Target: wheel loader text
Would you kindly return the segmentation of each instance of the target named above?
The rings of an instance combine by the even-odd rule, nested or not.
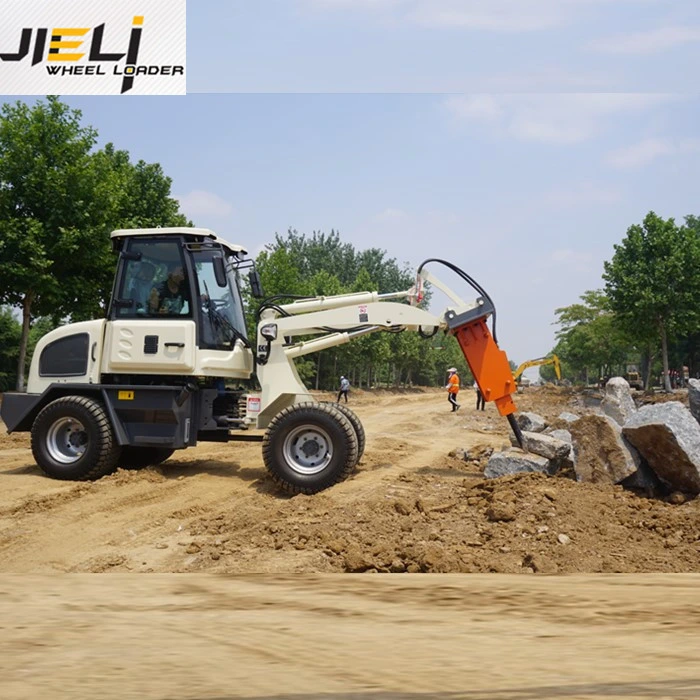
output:
[[[123,67],[115,66],[109,74],[102,66],[96,65],[82,65],[80,66],[46,66],[47,72],[51,75],[105,75],[130,76],[153,75],[169,76],[184,75],[184,66],[171,66],[167,65],[161,66],[127,66]]]

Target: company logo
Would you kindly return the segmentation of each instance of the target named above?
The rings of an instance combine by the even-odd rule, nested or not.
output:
[[[0,61],[21,61],[29,56],[33,32],[35,37],[31,61],[33,67],[46,60],[49,64],[57,62],[65,65],[47,65],[46,69],[50,75],[107,75],[101,64],[121,61],[126,55],[126,67],[113,66],[113,75],[122,75],[121,94],[129,91],[133,87],[135,75],[184,75],[184,65],[138,65],[138,59],[144,16],[138,15],[133,17],[133,24],[130,34],[127,51],[123,53],[105,53],[102,47],[105,29],[104,23],[94,28],[89,46],[88,65],[78,65],[77,62],[84,58],[87,53],[75,51],[87,43],[77,37],[84,37],[90,32],[90,28],[52,28],[47,52],[47,28],[22,28],[19,47],[17,53],[0,53]]]
[[[32,14],[36,26],[27,26],[30,22],[5,26],[0,32],[0,86],[5,94],[13,94],[9,83],[22,86],[15,94],[38,94],[50,92],[66,94],[124,94],[135,88],[141,94],[185,94],[185,0],[135,0],[99,10],[99,3],[75,0],[68,22],[60,24],[61,14],[57,13],[43,21],[36,22],[36,12]],[[137,2],[145,4],[148,11],[139,15]],[[34,5],[43,0],[25,0],[21,6]],[[16,14],[24,14],[15,0],[9,0],[17,9]]]

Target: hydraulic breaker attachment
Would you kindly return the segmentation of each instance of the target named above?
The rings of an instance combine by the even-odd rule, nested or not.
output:
[[[524,446],[523,437],[514,415],[516,407],[511,396],[517,389],[516,384],[505,352],[499,349],[486,323],[487,317],[495,311],[489,300],[478,298],[477,307],[461,314],[448,312],[446,316],[449,332],[456,337],[458,341],[480,391],[485,400],[494,402],[500,415],[507,417],[519,445]]]

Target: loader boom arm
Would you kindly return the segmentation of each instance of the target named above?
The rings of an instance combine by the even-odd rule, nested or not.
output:
[[[417,276],[417,285],[409,290],[384,295],[369,292],[305,299],[282,305],[263,305],[257,329],[257,375],[262,387],[261,408],[258,418],[258,427],[266,427],[272,417],[288,405],[313,399],[297,374],[293,359],[348,342],[356,337],[379,331],[398,332],[408,330],[430,335],[440,330],[455,336],[485,400],[494,402],[500,414],[508,417],[520,443],[521,436],[513,417],[516,407],[511,396],[517,387],[505,352],[500,350],[487,324],[487,320],[495,311],[490,300],[480,297],[471,303],[465,303],[451,290],[426,272]],[[456,305],[436,315],[419,307],[423,281],[428,281],[447,294]],[[407,299],[410,303],[398,303],[396,299]],[[303,341],[294,339],[304,335]]]

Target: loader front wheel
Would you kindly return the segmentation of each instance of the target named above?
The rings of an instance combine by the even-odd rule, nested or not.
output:
[[[364,428],[358,416],[349,408],[345,404],[333,403],[331,405],[345,415],[348,419],[356,432],[358,443],[358,462],[362,458],[365,449],[366,439]]]
[[[121,456],[118,461],[118,466],[123,469],[136,470],[151,466],[155,466],[167,460],[173,454],[174,450],[167,448],[126,446],[122,448]]]
[[[348,477],[357,463],[358,457],[358,441],[357,434],[352,424],[344,414],[331,405],[307,402],[295,405],[283,410],[271,421],[263,441],[262,451],[265,464],[273,479],[286,491],[293,494],[303,493],[312,494],[323,490]]]
[[[39,467],[50,477],[63,480],[86,480],[97,479],[115,470],[121,449],[115,440],[112,427],[104,407],[94,399],[82,396],[66,396],[49,403],[37,416],[31,429],[31,443],[33,455]]]

